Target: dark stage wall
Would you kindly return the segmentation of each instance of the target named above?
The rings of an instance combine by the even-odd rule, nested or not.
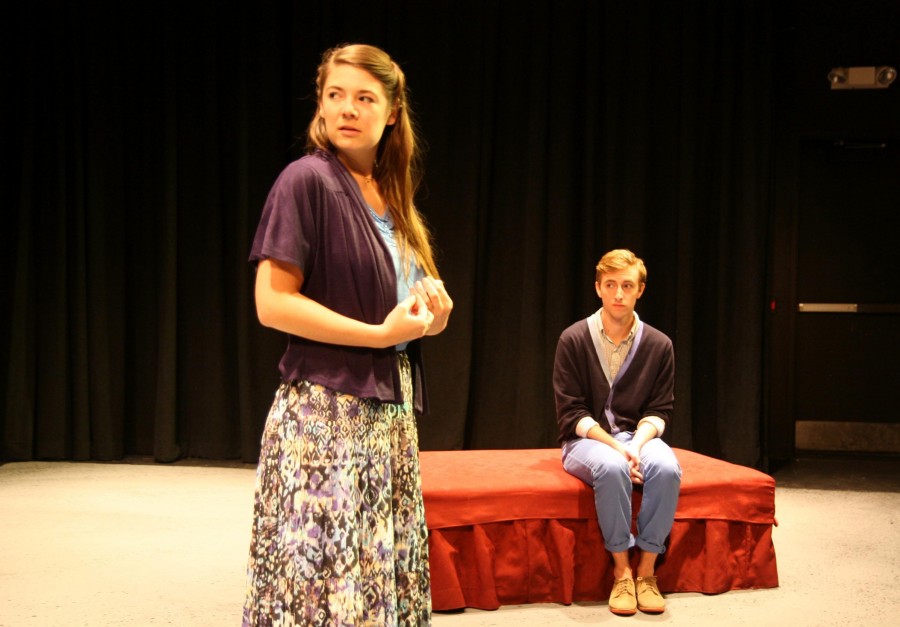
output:
[[[247,252],[265,195],[282,167],[302,154],[304,130],[314,108],[312,76],[322,50],[343,41],[383,45],[405,68],[428,151],[420,208],[434,229],[442,272],[456,304],[449,331],[424,343],[433,412],[419,423],[424,449],[554,447],[556,430],[549,373],[561,329],[597,308],[592,269],[601,253],[613,247],[630,247],[647,261],[650,283],[637,311],[674,339],[677,363],[676,417],[665,438],[674,445],[753,466],[764,462],[765,363],[774,163],[773,127],[793,113],[779,76],[797,70],[797,46],[827,11],[843,15],[838,3],[744,1],[666,2],[483,2],[468,10],[459,2],[310,3],[285,1],[230,3],[18,3],[1,28],[3,97],[0,101],[3,300],[0,309],[0,455],[4,459],[119,459],[127,455],[255,460],[285,339],[256,322]],[[822,78],[810,88],[827,92],[827,63],[814,59],[807,70]]]

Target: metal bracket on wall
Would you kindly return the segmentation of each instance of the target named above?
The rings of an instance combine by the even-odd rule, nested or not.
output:
[[[801,313],[851,313],[880,314],[900,314],[900,304],[868,304],[846,303],[799,303],[797,310]]]

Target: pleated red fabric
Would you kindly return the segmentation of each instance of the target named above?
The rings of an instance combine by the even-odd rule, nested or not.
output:
[[[596,518],[592,489],[563,470],[558,449],[526,449],[522,450],[437,451],[420,452],[424,502],[428,524],[433,610],[443,611],[468,607],[493,610],[502,605],[546,602],[569,603],[607,599],[612,585],[612,567]],[[772,530],[775,520],[774,479],[760,471],[675,448],[683,473],[679,503],[667,550],[657,564],[658,583],[663,592],[721,593],[729,590],[777,587],[778,577]],[[637,516],[641,492],[634,491],[634,512]]]

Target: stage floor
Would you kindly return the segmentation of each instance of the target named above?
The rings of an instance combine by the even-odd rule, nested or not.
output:
[[[0,465],[0,627],[92,626],[143,627],[168,624],[189,627],[217,627],[240,624],[252,510],[254,470],[247,466],[122,464],[31,462]],[[778,527],[772,532],[778,556],[779,588],[708,595],[681,593],[668,595],[668,611],[659,618],[670,625],[834,625],[891,624],[900,612],[900,599],[891,592],[900,568],[900,552],[879,550],[900,542],[900,489],[897,463],[808,461],[775,474]],[[612,619],[605,602],[506,606],[494,611],[471,610],[435,615],[435,627],[583,625]],[[886,600],[878,605],[853,606],[846,601],[849,597]]]

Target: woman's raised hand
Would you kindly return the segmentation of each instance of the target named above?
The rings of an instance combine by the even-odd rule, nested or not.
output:
[[[429,276],[415,282],[414,291],[422,300],[434,317],[427,332],[428,335],[436,335],[445,329],[454,304],[442,281]]]

